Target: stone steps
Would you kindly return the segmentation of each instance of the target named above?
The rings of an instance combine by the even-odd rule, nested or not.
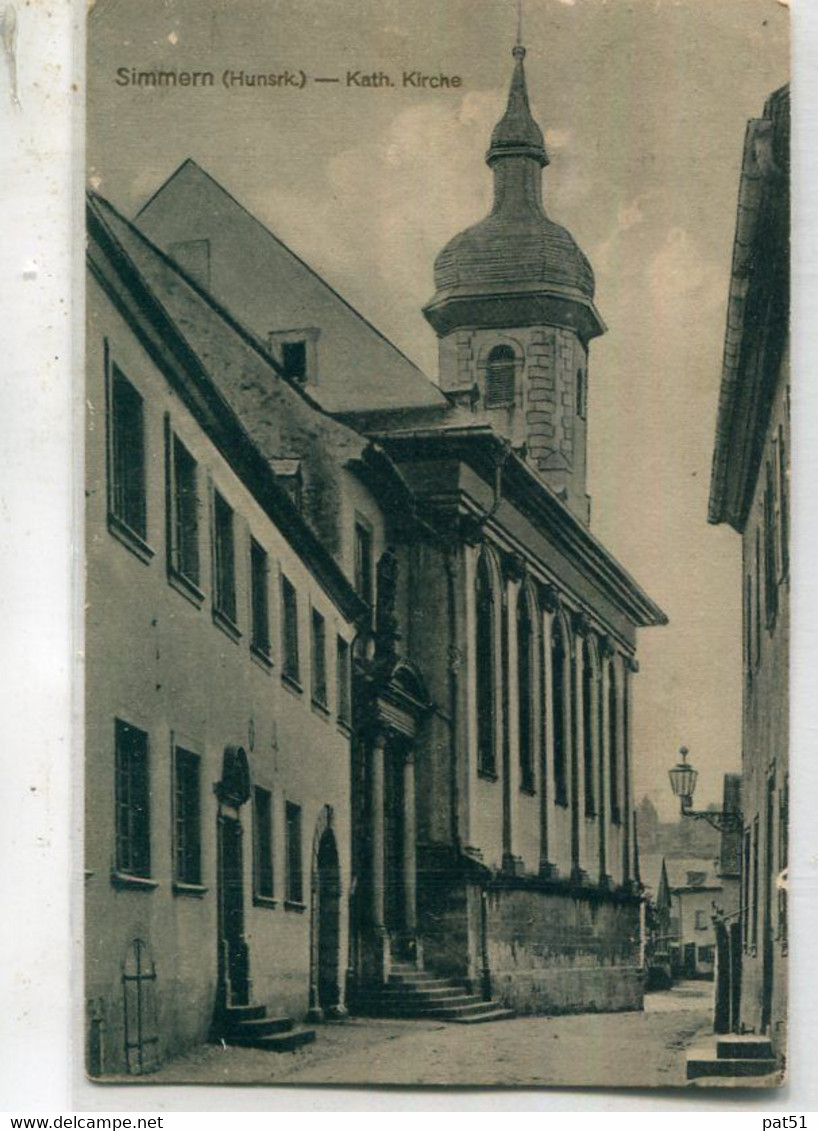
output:
[[[773,1054],[771,1042],[767,1038],[732,1034],[718,1039],[714,1050],[712,1044],[689,1049],[687,1055],[687,1080],[698,1080],[706,1077],[721,1078],[744,1078],[773,1076],[779,1069],[779,1064]]]
[[[382,1016],[442,1020],[466,1024],[506,1019],[514,1016],[513,1011],[505,1009],[494,1001],[485,1001],[473,994],[455,980],[437,977],[432,973],[417,968],[408,963],[393,963],[385,986],[380,990],[367,994],[359,1004],[365,1012]]]
[[[220,1016],[216,1029],[216,1039],[232,1046],[261,1049],[276,1052],[292,1051],[314,1041],[317,1033],[314,1029],[297,1026],[291,1017],[268,1017],[266,1005],[228,1006]]]

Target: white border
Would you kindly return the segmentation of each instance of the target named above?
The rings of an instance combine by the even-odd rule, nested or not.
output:
[[[6,1109],[25,1112],[112,1111],[475,1111],[479,1110],[800,1112],[818,1108],[815,1026],[818,1018],[818,854],[814,834],[818,779],[814,725],[818,607],[814,577],[818,548],[818,335],[813,311],[818,300],[818,144],[818,5],[802,0],[793,11],[794,76],[794,416],[793,691],[791,1085],[775,1094],[717,1092],[417,1091],[347,1089],[103,1087],[89,1085],[82,1075],[81,923],[74,915],[69,937],[69,890],[77,910],[81,902],[79,730],[81,695],[81,610],[79,520],[82,506],[81,397],[76,377],[82,372],[82,133],[84,8],[78,1],[18,5],[18,67],[22,110],[10,106],[6,60],[0,55],[0,180],[5,223],[0,249],[0,295],[5,345],[0,365],[0,633],[3,645],[0,703],[5,759],[0,804],[3,871],[0,1036],[0,1101]]]

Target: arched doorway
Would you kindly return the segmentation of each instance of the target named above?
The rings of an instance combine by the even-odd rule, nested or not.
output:
[[[337,847],[333,831],[327,828],[320,839],[317,861],[317,904],[316,908],[317,924],[317,984],[318,1006],[325,1015],[337,1007],[340,999],[339,978],[340,943],[340,869]]]

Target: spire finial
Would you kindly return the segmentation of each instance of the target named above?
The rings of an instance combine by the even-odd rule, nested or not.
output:
[[[524,59],[526,53],[522,41],[522,31],[523,19],[522,0],[517,0],[517,34],[515,46],[512,52],[514,59]]]

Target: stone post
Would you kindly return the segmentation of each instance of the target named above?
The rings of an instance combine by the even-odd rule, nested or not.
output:
[[[540,778],[540,874],[547,876],[553,875],[554,867],[552,859],[551,827],[552,823],[548,812],[553,793],[553,761],[554,755],[553,732],[553,677],[552,632],[556,607],[556,592],[549,588],[543,595],[542,627],[541,714],[542,732]]]
[[[371,865],[371,923],[376,932],[385,930],[385,845],[384,810],[386,737],[379,733],[375,738],[372,746],[371,759],[372,818],[371,837],[372,860]]]
[[[414,750],[410,747],[405,753],[403,765],[403,860],[404,927],[411,947],[413,946],[417,931],[416,890],[416,823],[415,800],[415,759]]]

